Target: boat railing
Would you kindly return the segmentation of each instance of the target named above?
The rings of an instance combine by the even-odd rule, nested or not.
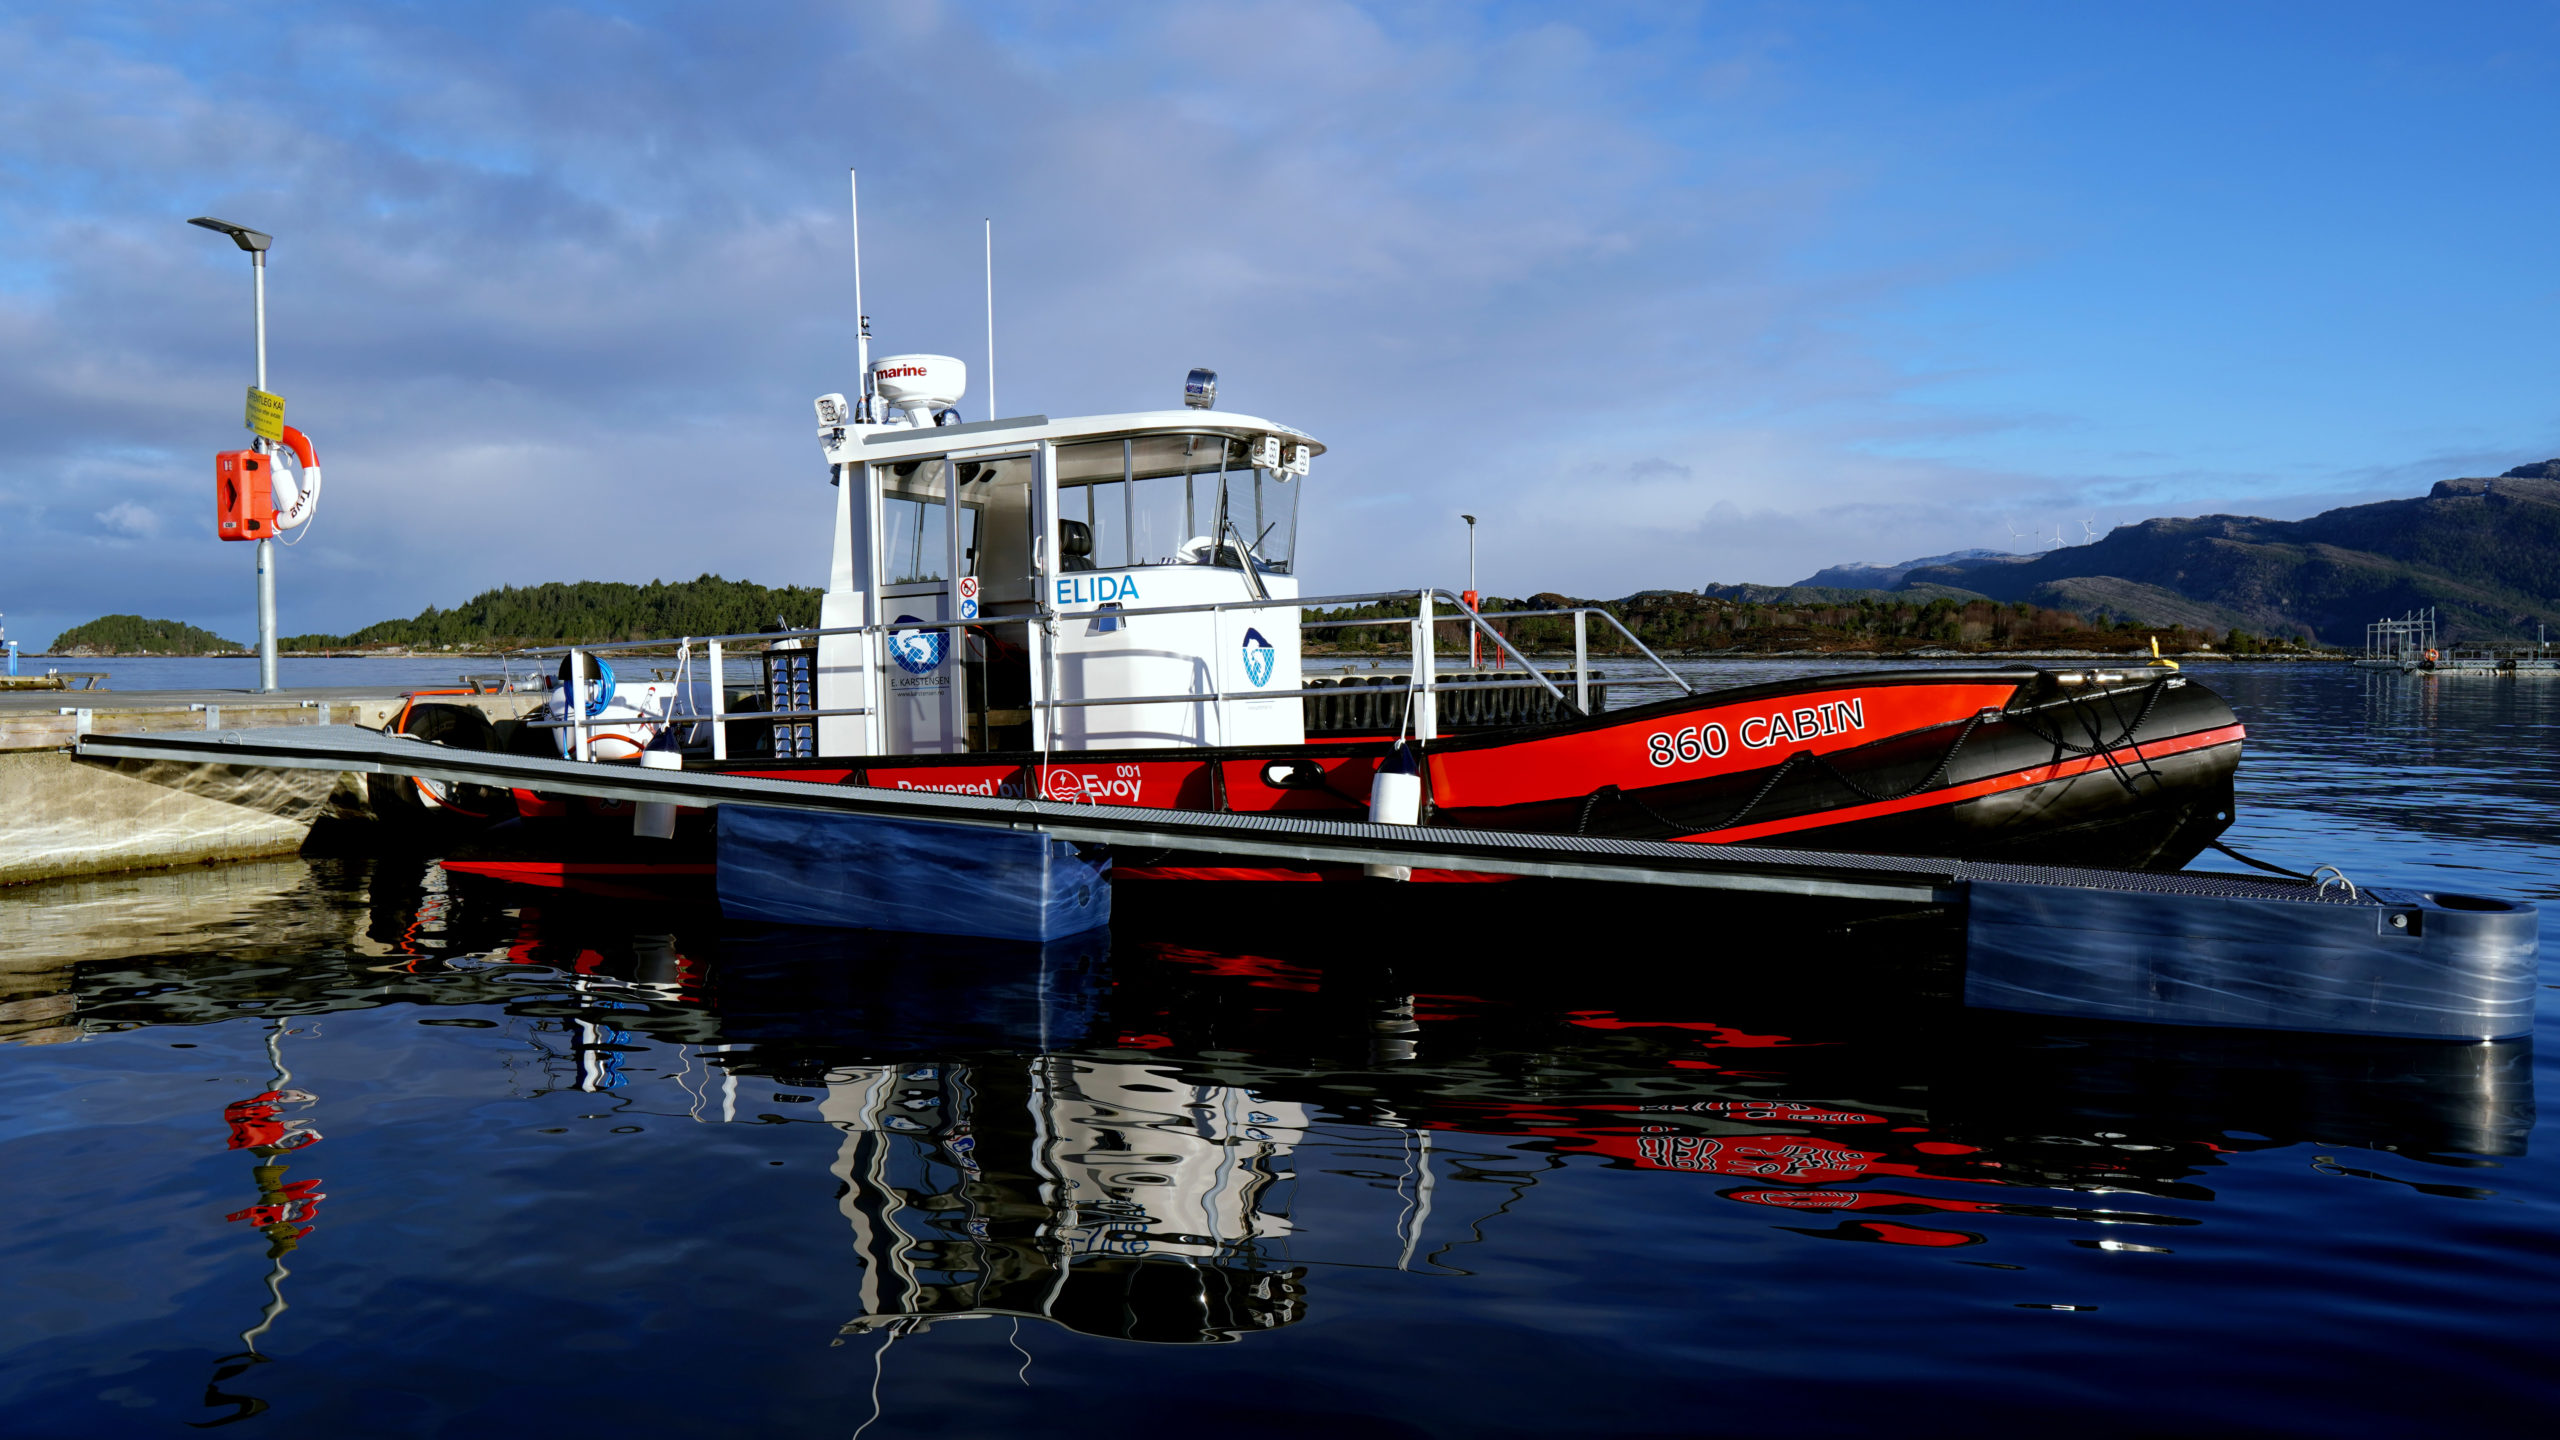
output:
[[[1612,613],[1600,607],[1563,607],[1537,610],[1507,610],[1479,615],[1471,609],[1467,612],[1481,624],[1494,620],[1571,616],[1574,622],[1574,668],[1578,689],[1576,708],[1587,714],[1588,654],[1587,619],[1595,615],[1606,622],[1661,672],[1668,682],[1690,695],[1698,693],[1692,685],[1631,631]],[[1460,609],[1469,608],[1459,601]]]
[[[1589,616],[1597,615],[1686,693],[1694,688],[1609,612],[1594,606],[1483,613],[1447,590],[1426,589],[1308,597],[1292,600],[1264,599],[990,616],[948,621],[913,620],[526,648],[507,652],[509,658],[567,657],[571,695],[587,693],[590,656],[674,648],[677,656],[676,692],[666,713],[647,718],[662,725],[709,723],[714,760],[726,761],[729,721],[788,722],[874,715],[878,705],[734,711],[727,708],[726,647],[739,643],[799,646],[831,636],[885,638],[922,631],[959,632],[1023,626],[1028,647],[1040,650],[1044,667],[1054,667],[1056,647],[1037,643],[1061,619],[1107,615],[1117,623],[1149,616],[1295,608],[1302,610],[1412,603],[1413,615],[1300,621],[1301,630],[1405,625],[1409,629],[1414,673],[1408,679],[1415,738],[1438,739],[1436,692],[1537,687],[1579,714],[1590,714]],[[1084,707],[1206,703],[1218,707],[1223,731],[1226,703],[1335,694],[1328,688],[1230,690],[1220,686],[1168,695],[1064,697],[1052,678],[1029,708],[1050,714]],[[1533,664],[1490,620],[1571,616],[1574,636],[1573,697]],[[1438,678],[1436,628],[1451,620],[1473,629],[1521,667],[1521,678]],[[528,727],[573,730],[572,758],[591,760],[593,734],[637,719],[591,714],[582,703],[566,719],[528,719]],[[707,712],[694,709],[689,675],[694,646],[703,646],[710,679]],[[868,677],[888,661],[884,652],[864,668]],[[1443,603],[1455,614],[1438,614]]]

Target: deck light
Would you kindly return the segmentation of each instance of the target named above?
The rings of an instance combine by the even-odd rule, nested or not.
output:
[[[1184,400],[1186,407],[1206,410],[1214,408],[1217,380],[1216,371],[1204,368],[1194,368],[1189,371],[1184,388]]]

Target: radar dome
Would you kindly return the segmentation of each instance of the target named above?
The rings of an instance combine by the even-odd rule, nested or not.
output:
[[[886,405],[905,411],[915,426],[932,426],[936,412],[954,406],[966,391],[967,365],[957,358],[931,354],[908,354],[878,358],[870,367],[875,392]]]

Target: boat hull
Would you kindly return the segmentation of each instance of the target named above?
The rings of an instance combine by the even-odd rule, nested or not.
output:
[[[2225,703],[2205,687],[2166,672],[2096,675],[2017,669],[1868,672],[1722,690],[1560,723],[1444,736],[1423,749],[1428,823],[1464,828],[2174,870],[2227,828],[2244,730]],[[1195,810],[1365,819],[1370,780],[1398,746],[1392,737],[1364,737],[1284,747],[736,761],[721,767],[733,773],[878,787]],[[1268,867],[1222,868],[1200,856],[1126,857],[1120,878],[1288,878]]]

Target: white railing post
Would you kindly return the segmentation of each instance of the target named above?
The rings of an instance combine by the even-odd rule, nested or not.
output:
[[[573,759],[580,762],[590,761],[591,755],[590,729],[585,703],[587,680],[586,658],[583,651],[573,648],[569,651],[570,667],[570,682],[567,688],[567,700],[573,728]]]
[[[710,712],[712,719],[712,755],[715,761],[724,761],[728,758],[725,724],[725,680],[723,643],[716,638],[707,642],[710,677]]]
[[[1032,748],[1044,752],[1052,748],[1056,711],[1050,678],[1051,652],[1049,615],[1045,607],[1026,618],[1024,632],[1029,675],[1029,698],[1033,729],[1031,739]],[[1035,780],[1033,799],[1044,799],[1045,774],[1044,770]]]
[[[1587,634],[1587,613],[1577,608],[1573,614],[1573,635],[1577,709],[1587,717],[1590,712],[1588,685]]]
[[[1211,634],[1210,659],[1207,670],[1211,694],[1212,717],[1217,731],[1217,738],[1209,743],[1222,746],[1229,743],[1228,707],[1221,672],[1227,653],[1224,644],[1223,610],[1214,609],[1209,612],[1211,620]]]
[[[891,702],[884,685],[885,671],[890,662],[888,621],[882,618],[887,608],[876,587],[866,602],[870,628],[866,637],[865,704],[871,709],[869,754],[890,754],[891,739],[888,734],[888,710]]]
[[[1420,591],[1414,660],[1418,685],[1413,729],[1416,740],[1428,742],[1438,739],[1436,707],[1436,644],[1433,596],[1431,590]]]

